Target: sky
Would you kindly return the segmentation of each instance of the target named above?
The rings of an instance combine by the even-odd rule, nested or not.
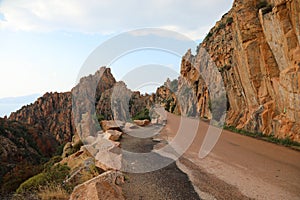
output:
[[[92,52],[108,40],[130,31],[145,28],[157,28],[176,32],[198,43],[202,40],[214,25],[232,6],[233,0],[157,0],[146,1],[132,0],[121,1],[117,0],[53,0],[49,1],[37,0],[0,0],[0,65],[1,69],[0,78],[0,98],[21,96],[33,94],[42,94],[46,92],[60,92],[69,91],[75,86],[82,67]],[[156,49],[142,49],[142,50],[130,52],[112,61],[109,66],[117,80],[121,80],[133,69],[139,66],[148,66],[152,64],[166,66],[179,74],[181,55],[177,55]],[[166,35],[160,35],[162,40],[166,40]],[[99,67],[105,64],[98,63]],[[189,48],[195,49],[195,45]]]

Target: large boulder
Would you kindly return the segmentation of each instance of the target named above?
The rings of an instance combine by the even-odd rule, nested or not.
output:
[[[124,128],[126,130],[134,129],[138,128],[135,124],[128,122],[126,122]]]
[[[100,124],[104,132],[108,130],[113,130],[122,131],[120,127],[122,125],[118,123],[117,123],[113,120],[104,120],[100,122]]]
[[[121,172],[113,171],[108,171],[86,182],[75,187],[71,195],[70,200],[123,200],[125,199],[122,194],[121,188],[117,185],[124,183],[124,177]]]
[[[88,137],[85,137],[83,141],[84,141],[84,144],[91,144],[95,142],[96,141],[96,137],[90,136],[86,136]]]
[[[114,141],[118,141],[121,137],[123,133],[119,131],[115,130],[107,130],[104,134],[104,138],[107,139]]]
[[[146,119],[142,120],[134,120],[134,123],[139,126],[146,126],[150,124],[150,120]]]
[[[116,142],[106,139],[104,137],[102,138],[97,138],[97,140],[95,144],[92,145],[99,151],[105,151],[110,149],[116,146],[117,146]]]
[[[100,168],[106,170],[104,171],[111,170],[120,170],[122,166],[122,154],[121,149],[117,146],[113,146],[106,150],[98,151],[97,155],[95,156],[96,162],[96,166]]]
[[[108,134],[113,132],[114,131],[110,130],[106,132],[108,133],[106,134],[98,134],[98,136],[92,144],[88,144],[83,147],[85,150],[89,151],[92,156],[94,156],[97,161],[96,166],[105,170],[105,171],[111,169],[120,169],[121,167],[121,159],[120,142],[113,141],[108,138],[113,137],[112,139],[117,139],[117,136],[119,136],[121,132],[110,134]],[[115,134],[117,135],[112,135]]]

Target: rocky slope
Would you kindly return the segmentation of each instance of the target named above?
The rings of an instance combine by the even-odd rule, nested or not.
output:
[[[67,92],[68,93],[47,93],[41,97],[37,99],[34,103],[23,107],[19,111],[15,112],[10,115],[9,120],[13,120],[18,121],[24,123],[53,134],[58,142],[62,144],[70,140],[72,136],[74,130],[74,126],[71,117],[72,108],[71,93]]]
[[[52,156],[55,152],[58,146],[58,143],[52,135],[37,128],[34,128],[22,123],[14,121],[10,121],[6,119],[0,118],[0,196],[4,197],[6,195],[15,190],[18,186],[21,183],[29,177],[37,173],[40,169],[40,165],[44,158]]]
[[[260,132],[280,138],[289,138],[295,141],[300,141],[300,54],[300,38],[299,25],[300,0],[251,0],[247,1],[235,0],[232,9],[222,17],[210,31],[204,41],[199,45],[196,55],[192,55],[190,50],[182,57],[181,74],[179,85],[179,90],[187,86],[191,88],[193,95],[188,100],[184,113],[209,118],[213,117],[211,110],[215,107],[220,110],[224,109],[228,110],[225,121],[227,125],[253,132]],[[226,93],[218,94],[224,84]],[[178,100],[186,95],[178,93]],[[220,113],[216,111],[215,115],[219,118]]]

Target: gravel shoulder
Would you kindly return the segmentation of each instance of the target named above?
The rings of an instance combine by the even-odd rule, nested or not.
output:
[[[161,169],[155,171],[144,173],[124,173],[125,177],[125,184],[122,185],[122,190],[124,195],[126,199],[135,200],[174,200],[172,199],[181,200],[196,200],[200,199],[198,195],[195,191],[187,175],[180,170],[174,161],[171,164]],[[133,137],[129,135],[124,134],[121,141],[122,149],[132,152],[143,153],[151,152],[156,142],[153,142],[151,138],[141,138]],[[169,159],[161,156],[157,154],[158,158],[163,162],[165,161],[169,161]],[[128,160],[124,164],[124,165],[128,165]]]

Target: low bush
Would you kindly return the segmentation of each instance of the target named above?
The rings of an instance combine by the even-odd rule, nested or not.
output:
[[[102,114],[97,114],[97,119],[99,123],[104,120],[105,120],[105,116]]]
[[[213,34],[211,31],[206,35],[205,40],[207,40],[214,35]],[[198,49],[197,53],[199,51]]]
[[[228,17],[226,21],[227,24],[232,24],[233,22],[233,18],[232,17]]]
[[[256,6],[257,9],[260,9],[268,6],[268,2],[263,0],[264,1],[259,1]]]
[[[70,195],[68,193],[62,186],[58,185],[50,185],[52,186],[48,186],[40,188],[40,189],[37,195],[41,200],[51,200],[55,199],[64,200],[68,200]]]
[[[83,146],[84,145],[82,141],[80,140],[72,146],[71,154],[75,153],[80,150],[81,146]]]
[[[24,182],[20,185],[16,192],[19,194],[24,193],[32,192],[38,190],[38,189],[41,185],[45,185],[49,182],[48,181],[47,173],[42,172],[42,173],[36,175],[30,178]]]
[[[51,185],[57,185],[62,184],[65,179],[69,173],[70,169],[68,166],[64,165],[56,164],[50,168],[46,168],[43,172],[36,175],[23,182],[16,191],[17,194],[28,193],[34,192],[32,193],[34,193],[38,191],[40,187],[45,187]]]
[[[132,120],[142,120],[146,119],[151,120],[149,113],[149,110],[146,108],[144,109],[136,114],[136,115],[132,117]]]

